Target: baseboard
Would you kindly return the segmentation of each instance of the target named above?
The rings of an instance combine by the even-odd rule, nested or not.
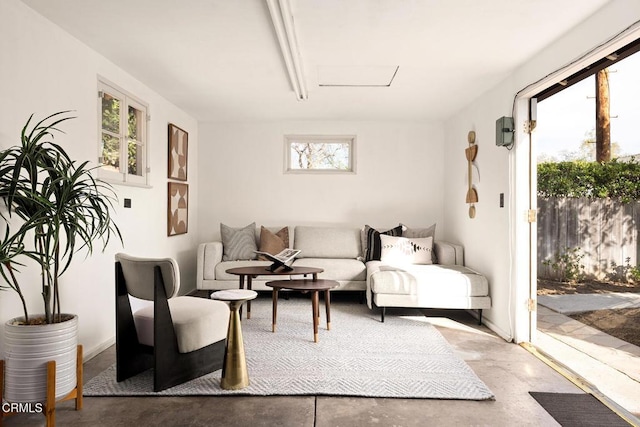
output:
[[[115,336],[110,338],[106,341],[90,349],[83,348],[83,363],[85,363],[93,358],[111,346],[115,344]]]
[[[513,335],[512,337],[510,333],[504,331],[500,328],[484,315],[483,314],[483,318],[482,323],[490,329],[490,330],[503,339],[508,342],[512,342],[514,340]]]

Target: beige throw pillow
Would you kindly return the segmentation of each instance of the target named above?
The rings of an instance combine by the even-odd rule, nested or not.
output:
[[[260,239],[260,246],[259,250],[274,255],[289,247],[289,236],[288,227],[285,227],[275,233],[271,231],[263,226],[261,226]],[[258,260],[268,260],[263,255],[259,255]]]

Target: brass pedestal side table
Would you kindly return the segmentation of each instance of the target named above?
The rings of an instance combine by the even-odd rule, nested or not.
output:
[[[221,381],[221,388],[229,390],[236,390],[244,388],[249,385],[249,377],[247,369],[240,319],[239,310],[243,303],[257,297],[257,292],[250,290],[236,289],[238,290],[226,290],[213,292],[210,298],[227,302],[230,309],[230,315]]]

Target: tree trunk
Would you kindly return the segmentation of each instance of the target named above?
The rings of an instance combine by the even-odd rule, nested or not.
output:
[[[595,77],[596,85],[596,162],[609,162],[611,158],[610,125],[610,108],[609,87],[608,70],[606,68],[596,73]]]

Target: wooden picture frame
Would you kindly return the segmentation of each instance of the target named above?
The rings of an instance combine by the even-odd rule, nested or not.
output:
[[[168,182],[167,216],[167,235],[170,236],[185,234],[188,232],[188,203],[189,193],[188,184],[172,182]]]
[[[168,129],[168,178],[181,181],[187,181],[188,163],[188,132],[169,122]]]

